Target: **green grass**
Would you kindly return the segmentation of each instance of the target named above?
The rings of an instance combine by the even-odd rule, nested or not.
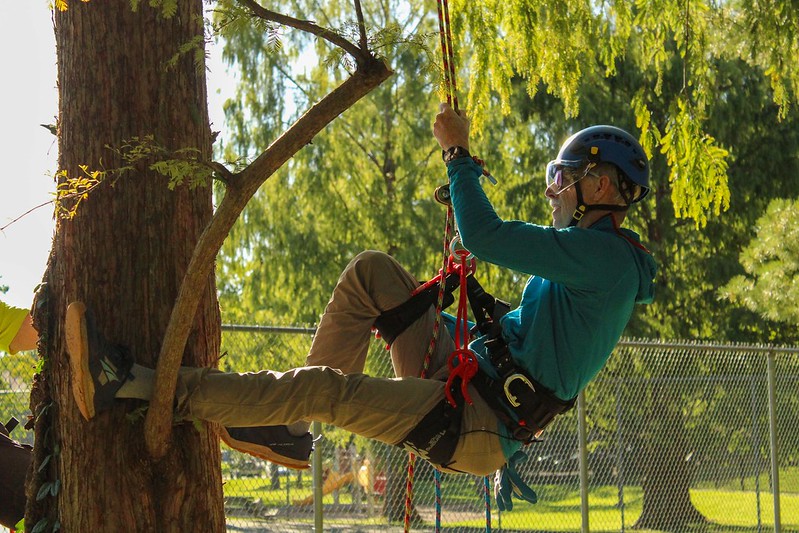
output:
[[[260,499],[262,503],[268,506],[280,507],[288,505],[298,505],[299,501],[309,497],[313,494],[312,481],[309,475],[303,477],[303,486],[298,488],[293,478],[287,488],[285,478],[281,478],[281,489],[270,489],[270,480],[265,478],[243,478],[228,480],[223,487],[225,497],[246,497],[254,499]],[[338,503],[345,505],[352,503],[352,494],[346,490],[339,491]],[[323,504],[334,504],[334,497],[332,493],[324,496]]]
[[[733,531],[745,533],[757,531],[757,507],[756,494],[752,492],[709,490],[691,490],[692,501],[701,514],[707,518],[710,524],[697,530],[705,533],[728,532]],[[578,493],[557,499],[547,497],[547,491],[545,487],[539,491],[539,503],[534,505],[523,502],[514,505],[513,511],[502,516],[502,527],[512,529],[535,528],[550,531],[579,531],[581,527],[580,498]],[[619,531],[621,527],[621,510],[615,507],[618,500],[616,487],[599,487],[592,490],[589,496],[589,510],[590,528],[592,532]],[[799,494],[783,494],[780,499],[781,507],[781,525],[784,532],[799,531]],[[626,487],[624,516],[625,528],[631,527],[639,517],[642,509],[642,490],[637,487]],[[766,532],[773,529],[773,499],[768,494],[761,494],[761,522]],[[470,521],[459,525],[479,527],[482,521]],[[647,530],[636,530],[636,533],[655,533]],[[498,524],[496,516],[493,523]]]
[[[572,532],[580,530],[582,521],[580,513],[580,497],[577,491],[561,486],[536,487],[540,503],[515,502],[513,511],[499,514],[493,509],[492,522],[494,528],[521,530],[537,530]],[[741,533],[757,532],[757,496],[755,492],[709,488],[691,490],[692,501],[699,512],[711,523],[696,530],[702,533],[732,532]],[[285,478],[281,479],[281,490],[270,490],[268,479],[250,478],[230,480],[224,486],[225,497],[242,496],[259,500],[267,506],[284,507],[312,494],[311,479],[305,476],[303,488],[297,488],[293,479],[287,495]],[[593,487],[589,496],[590,531],[595,532],[620,531],[621,511],[617,506],[618,495],[616,486]],[[484,527],[485,520],[480,511],[481,498],[473,492],[466,494],[448,494],[444,488],[444,516],[446,527]],[[787,532],[799,532],[799,493],[783,492],[780,499],[782,531]],[[641,513],[643,496],[640,487],[625,487],[624,499],[625,503],[624,516],[625,528],[631,528]],[[773,500],[768,492],[760,491],[760,517],[765,531],[773,530]],[[469,520],[457,520],[458,514],[447,515],[447,501],[453,506],[456,501],[474,502]],[[429,505],[432,489],[429,484],[421,483],[416,487],[417,505]],[[374,524],[375,517],[369,518],[354,516],[347,523]],[[339,491],[339,504],[350,504],[353,496],[347,491]],[[791,486],[796,480],[796,471],[787,473],[786,485]],[[333,504],[333,495],[325,495],[324,504]],[[654,531],[636,530],[636,533],[659,533]]]
[[[780,491],[783,493],[799,493],[799,468],[794,467],[790,468],[783,468],[779,470],[779,477]],[[770,476],[769,472],[765,471],[760,474],[757,485],[755,476],[749,476],[744,478],[743,483],[744,490],[750,490],[754,491],[756,486],[759,486],[761,491],[769,492],[770,488]],[[741,483],[740,479],[731,479],[720,484],[709,482],[704,482],[699,484],[699,488],[706,489],[720,489],[734,491],[741,491]]]

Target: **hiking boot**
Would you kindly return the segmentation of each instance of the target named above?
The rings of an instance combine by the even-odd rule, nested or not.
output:
[[[310,454],[313,450],[313,438],[310,432],[298,437],[290,434],[284,424],[276,426],[242,427],[222,427],[220,437],[231,448],[292,469],[309,469]]]
[[[66,346],[70,362],[73,395],[81,413],[86,420],[90,420],[97,413],[111,407],[116,393],[129,378],[134,359],[128,350],[124,347],[108,342],[96,328],[91,313],[87,312],[86,307],[82,302],[72,302],[67,309],[65,323]]]

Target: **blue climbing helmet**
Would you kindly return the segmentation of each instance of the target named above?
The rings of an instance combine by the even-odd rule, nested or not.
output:
[[[574,134],[563,143],[556,159],[549,163],[547,170],[562,168],[584,168],[589,164],[610,163],[614,164],[620,172],[620,186],[624,188],[623,179],[640,187],[636,195],[628,199],[629,204],[642,200],[650,192],[649,179],[650,173],[648,160],[641,145],[634,137],[624,130],[610,125],[596,125],[584,129]]]

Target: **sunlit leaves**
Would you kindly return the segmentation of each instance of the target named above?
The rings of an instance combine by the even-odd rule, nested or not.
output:
[[[136,169],[143,165],[147,168],[169,178],[168,188],[172,189],[185,184],[192,188],[208,184],[213,172],[205,163],[199,150],[191,147],[169,150],[157,143],[152,135],[136,136],[124,141],[119,147],[107,146],[118,155],[126,164],[112,172],[120,175],[127,171]]]
[[[251,11],[234,0],[220,0],[214,12],[213,22],[216,33],[220,36],[226,38],[233,38],[244,32],[248,33],[254,30],[266,35],[266,48],[279,48],[282,44],[277,25],[262,18],[252,16]]]
[[[162,16],[165,18],[171,18],[177,13],[178,5],[178,0],[147,0],[148,5],[151,7],[160,7]],[[142,1],[143,0],[130,0],[133,11],[137,10]]]
[[[704,226],[707,222],[707,212],[712,211],[716,215],[729,207],[730,195],[727,179],[727,163],[728,151],[716,145],[715,140],[700,130],[701,118],[696,116],[693,109],[683,100],[678,100],[678,112],[673,114],[666,126],[664,134],[661,138],[661,151],[666,156],[670,171],[670,181],[672,185],[672,201],[678,218],[692,218],[698,226]]]
[[[57,10],[62,12],[67,10],[69,6],[69,4],[68,6],[69,0],[54,0],[53,5],[53,7]],[[85,3],[86,3],[90,1],[91,0],[80,0]]]
[[[580,109],[577,94],[583,68],[592,68],[596,60],[594,36],[596,25],[590,4],[583,2],[566,2],[555,0],[545,0],[540,2],[488,0],[481,2],[453,2],[454,28],[462,30],[458,42],[472,43],[474,58],[467,58],[471,72],[469,109],[479,130],[483,120],[480,111],[488,112],[488,100],[492,93],[499,95],[501,112],[509,113],[508,101],[511,79],[515,72],[526,80],[528,93],[533,96],[543,87],[563,101],[567,115],[576,115]],[[611,65],[614,58],[606,56]]]
[[[752,61],[764,69],[766,75],[770,81],[774,92],[774,100],[780,107],[780,117],[784,118],[790,109],[795,107],[796,98],[799,94],[799,55],[796,51],[799,47],[799,11],[794,3],[777,0],[760,0],[756,2],[733,2],[730,11],[730,16],[739,26],[737,34],[747,36],[734,40],[744,49],[748,50]]]
[[[74,217],[81,202],[88,198],[90,192],[101,183],[105,176],[105,172],[97,170],[91,170],[85,165],[79,165],[82,174],[75,176],[69,176],[66,170],[59,171],[56,175],[57,182],[55,196],[55,208],[57,216],[67,219]]]
[[[203,36],[195,36],[194,38],[180,46],[178,50],[166,63],[166,67],[169,69],[175,68],[182,57],[190,55],[197,72],[202,71],[205,66],[207,53],[206,55]]]
[[[572,0],[530,2],[526,0],[479,0],[453,3],[462,70],[468,73],[468,105],[475,129],[482,129],[489,114],[514,112],[510,105],[511,85],[516,75],[524,78],[529,95],[545,90],[559,99],[567,116],[579,117],[582,102],[579,95],[585,84],[594,82],[598,76],[617,76],[621,67],[647,73],[633,103],[643,144],[650,155],[662,151],[673,166],[670,171],[675,187],[671,194],[675,211],[700,227],[727,208],[729,196],[725,177],[730,155],[716,143],[708,132],[706,108],[716,97],[715,68],[719,61],[739,57],[762,68],[773,89],[772,98],[780,107],[773,119],[785,119],[799,90],[799,12],[791,4],[775,1],[717,3],[709,0],[614,0],[610,1]],[[665,102],[670,115],[654,120],[646,106],[655,101]],[[685,157],[702,156],[690,164]]]

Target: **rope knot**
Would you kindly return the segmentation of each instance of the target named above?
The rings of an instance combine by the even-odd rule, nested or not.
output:
[[[448,363],[450,371],[446,384],[445,396],[449,404],[453,407],[457,407],[457,403],[452,394],[452,390],[455,378],[460,378],[460,385],[461,393],[468,404],[473,406],[473,402],[467,388],[469,381],[477,374],[478,368],[478,362],[474,353],[467,348],[454,350],[449,358]]]

